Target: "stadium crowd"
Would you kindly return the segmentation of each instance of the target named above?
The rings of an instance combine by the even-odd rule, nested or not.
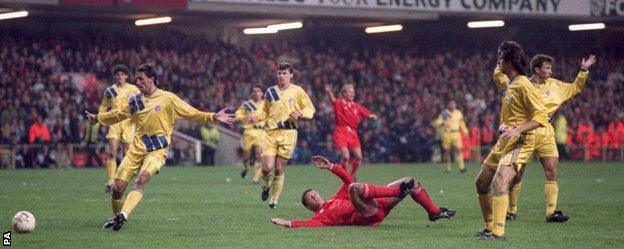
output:
[[[302,162],[314,154],[323,154],[338,159],[331,142],[333,113],[331,104],[323,89],[326,83],[332,83],[336,92],[343,83],[356,83],[356,100],[379,115],[379,120],[363,122],[360,131],[365,160],[372,162],[402,162],[429,161],[436,146],[436,129],[429,124],[452,98],[465,116],[470,133],[464,140],[467,146],[492,145],[495,141],[501,92],[496,89],[491,78],[496,59],[492,49],[457,46],[444,46],[421,49],[407,46],[397,47],[385,44],[365,45],[339,45],[321,42],[310,44],[258,42],[246,47],[239,47],[223,41],[210,41],[203,37],[170,30],[147,39],[137,39],[128,32],[90,32],[75,34],[4,32],[0,35],[0,106],[1,127],[0,142],[4,147],[16,147],[16,165],[42,167],[54,165],[93,165],[102,159],[94,145],[105,140],[104,128],[89,126],[83,115],[84,110],[96,111],[105,89],[112,81],[111,68],[120,63],[133,67],[143,62],[154,64],[159,74],[160,88],[173,91],[200,110],[215,110],[228,106],[236,107],[248,98],[251,85],[271,86],[275,80],[275,62],[283,59],[296,65],[295,81],[307,90],[318,110],[313,120],[301,122],[299,145],[293,160]],[[567,121],[566,143],[572,148],[578,144],[598,149],[603,147],[620,148],[624,143],[624,60],[597,51],[598,64],[591,69],[589,82],[580,95],[570,101],[560,112]],[[557,59],[554,69],[557,78],[570,82],[574,81],[583,54],[562,53],[551,54]],[[87,145],[80,158],[69,158],[67,143]],[[27,150],[24,144],[43,144],[40,149]],[[192,125],[182,129],[191,134],[196,134],[197,126]],[[573,158],[588,157],[572,153]],[[601,154],[591,151],[590,158]]]

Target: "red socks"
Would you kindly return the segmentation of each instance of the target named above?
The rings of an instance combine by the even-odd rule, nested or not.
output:
[[[398,197],[401,193],[400,188],[398,187],[391,187],[379,186],[371,184],[364,184],[364,190],[363,197],[368,199],[372,198],[393,197]]]
[[[419,204],[427,211],[429,215],[436,215],[440,213],[441,212],[438,206],[433,203],[430,199],[427,193],[423,187],[422,186],[418,186],[418,187],[412,190],[410,194],[413,200]]]

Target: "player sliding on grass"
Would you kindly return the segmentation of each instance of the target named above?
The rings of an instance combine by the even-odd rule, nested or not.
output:
[[[439,207],[432,202],[423,187],[411,177],[405,177],[386,186],[380,186],[354,182],[355,178],[346,171],[341,165],[333,164],[327,159],[321,156],[314,156],[311,161],[318,169],[328,169],[342,180],[343,184],[332,198],[325,200],[313,189],[306,190],[302,196],[302,204],[316,214],[309,220],[287,220],[280,218],[272,218],[271,223],[286,227],[314,227],[348,225],[357,226],[378,226],[390,212],[406,195],[410,195],[414,201],[418,203],[428,211],[430,221],[435,221],[441,218],[450,218],[455,215],[455,211],[443,207]]]

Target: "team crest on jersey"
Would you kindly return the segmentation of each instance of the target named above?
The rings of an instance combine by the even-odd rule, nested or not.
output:
[[[289,104],[294,104],[295,100],[294,98],[291,98],[288,100]]]
[[[550,90],[548,90],[543,94],[546,96],[550,96],[551,94]]]
[[[160,112],[162,110],[162,106],[160,104],[156,106],[155,106],[154,110],[157,112]]]
[[[509,96],[508,96],[505,98],[508,104],[511,105],[513,104],[513,97]]]

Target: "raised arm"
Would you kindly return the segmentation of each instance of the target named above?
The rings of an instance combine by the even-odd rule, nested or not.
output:
[[[570,83],[565,83],[558,80],[556,82],[559,87],[560,87],[562,96],[564,97],[564,100],[568,100],[581,92],[585,85],[587,81],[589,73],[588,69],[597,61],[594,55],[591,55],[587,60],[583,57],[581,64],[581,69],[578,73],[576,78],[574,82]]]
[[[330,101],[333,103],[336,99],[334,94],[333,91],[333,86],[330,84],[326,84],[324,90],[325,88],[325,91],[328,95],[330,97]]]
[[[312,163],[318,168],[321,169],[325,169],[329,170],[341,179],[345,185],[348,185],[354,182],[355,182],[355,178],[350,174],[341,166],[336,164],[332,164],[328,159],[322,156],[313,156],[311,159]]]
[[[504,74],[502,72],[500,68],[501,67],[497,65],[493,73],[493,80],[497,87],[500,88],[504,88],[509,82],[509,81],[508,77]]]

